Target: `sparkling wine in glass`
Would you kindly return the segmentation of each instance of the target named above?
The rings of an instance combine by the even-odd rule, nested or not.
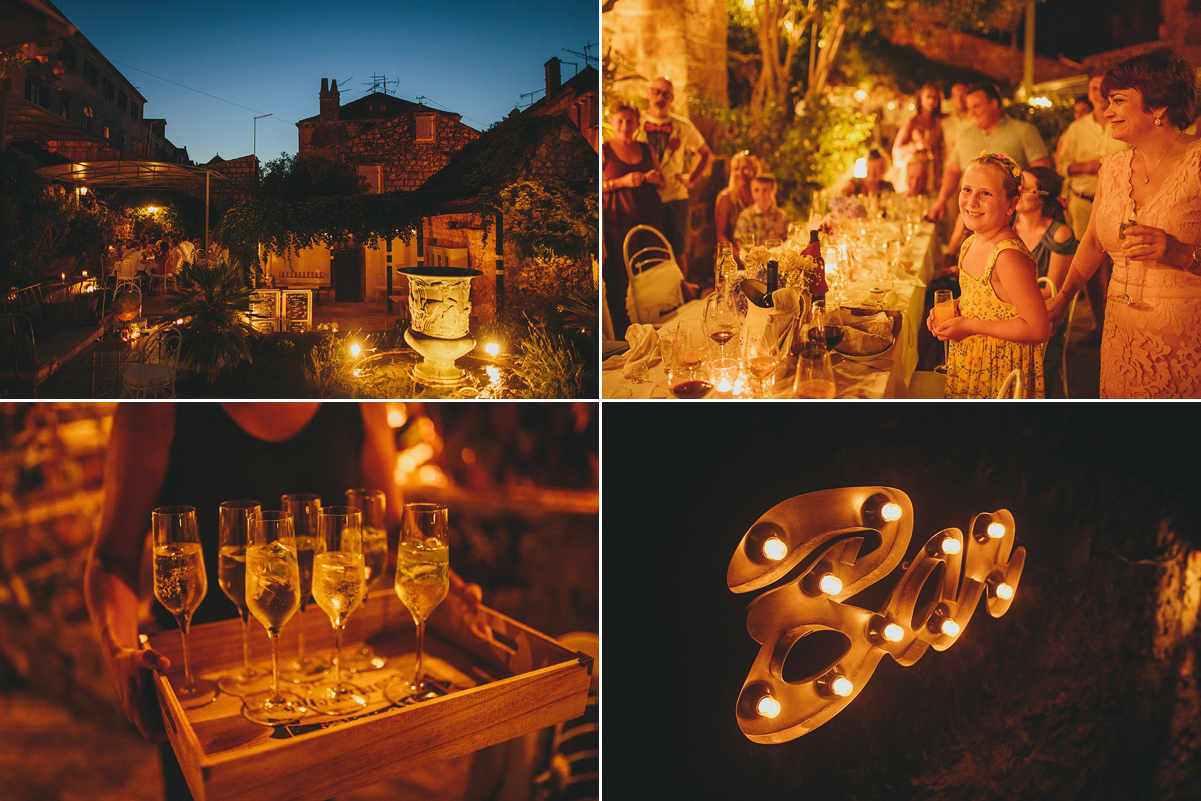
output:
[[[245,582],[246,572],[246,552],[251,528],[261,512],[260,502],[253,500],[232,500],[222,502],[219,507],[219,544],[218,575],[219,585],[224,593],[238,608],[242,626],[243,666],[239,669],[219,677],[218,684],[222,690],[233,695],[242,696],[263,690],[268,674],[251,666],[249,642],[249,622],[250,612],[246,602]]]
[[[292,517],[300,580],[300,616],[298,628],[298,646],[297,657],[281,674],[285,679],[298,683],[313,681],[323,677],[330,667],[328,663],[314,655],[306,654],[304,635],[304,614],[312,597],[311,590],[314,556],[317,543],[317,526],[318,514],[321,508],[321,500],[318,495],[306,493],[283,494],[280,507]]]
[[[1116,299],[1121,301],[1132,307],[1137,307],[1139,304],[1139,300],[1134,298],[1130,293],[1131,278],[1133,263],[1128,257],[1123,256],[1123,260],[1125,265],[1125,281],[1122,294],[1117,296]],[[1131,211],[1130,217],[1119,224],[1119,239],[1123,241],[1126,239],[1126,230],[1139,224]]]
[[[449,542],[447,534],[448,509],[445,505],[434,503],[406,503],[404,509],[403,520],[399,543],[394,587],[400,600],[410,612],[416,625],[416,663],[412,682],[399,677],[385,688],[385,695],[396,704],[426,689],[422,674],[423,643],[426,619],[447,595],[449,587]]]
[[[153,562],[153,586],[155,598],[177,619],[181,633],[183,650],[185,681],[175,692],[183,708],[194,708],[211,702],[216,696],[216,685],[212,681],[195,679],[191,667],[188,634],[192,616],[206,595],[207,578],[196,520],[196,509],[191,506],[163,506],[152,510]]]
[[[346,505],[358,508],[363,514],[362,526],[364,570],[367,594],[363,602],[365,608],[371,592],[384,586],[388,578],[386,571],[388,556],[388,546],[385,514],[386,496],[382,490],[367,488],[355,488],[346,490]],[[345,657],[344,666],[355,671],[377,670],[386,666],[387,660],[376,653],[364,639],[361,646]],[[356,620],[361,620],[364,611]]]
[[[936,328],[958,315],[951,290],[936,290],[933,311]],[[947,370],[947,362],[949,362],[949,340],[944,340],[944,363],[934,368],[935,372],[945,374]]]
[[[367,705],[367,691],[343,679],[341,652],[343,634],[347,619],[361,605],[366,594],[362,529],[362,514],[358,508],[347,506],[331,506],[321,508],[318,517],[318,539],[312,578],[313,598],[330,619],[335,634],[335,646],[332,681],[315,683],[307,698],[312,709],[323,714],[340,715],[360,710]]]
[[[774,375],[782,360],[781,346],[773,326],[765,325],[748,336],[744,334],[743,343],[743,359],[746,371],[753,378],[752,391],[753,397],[766,398],[768,382]]]
[[[296,722],[308,711],[303,699],[294,693],[281,691],[278,649],[280,631],[300,605],[300,572],[292,519],[287,511],[261,511],[251,529],[246,554],[246,604],[253,616],[264,625],[271,643],[272,662],[270,691],[244,696],[242,715],[256,724],[271,726]]]

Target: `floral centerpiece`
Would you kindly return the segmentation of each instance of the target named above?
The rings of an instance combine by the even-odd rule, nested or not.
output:
[[[806,277],[810,273],[815,273],[820,269],[816,260],[810,256],[803,254],[801,243],[790,240],[782,246],[771,250],[761,246],[748,246],[741,251],[741,256],[748,278],[760,281],[766,281],[766,267],[767,261],[774,258],[778,263],[779,286],[784,287],[800,286],[805,287],[811,286]]]

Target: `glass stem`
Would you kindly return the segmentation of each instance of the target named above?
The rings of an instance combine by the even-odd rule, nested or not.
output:
[[[192,673],[190,663],[190,656],[188,638],[188,630],[190,623],[190,615],[185,615],[177,618],[180,626],[185,668],[185,684],[184,688],[185,692],[191,693],[194,688]]]
[[[278,684],[278,678],[279,674],[278,667],[278,648],[279,632],[268,629],[268,633],[271,644],[272,656],[272,669],[271,696],[272,700],[276,700],[280,698],[280,694]]]
[[[302,601],[300,607],[300,614],[298,620],[298,650],[297,663],[303,665],[305,660],[304,645],[304,627],[303,623],[306,604]]]
[[[335,647],[334,670],[334,687],[340,686],[342,682],[341,673],[341,665],[342,643],[343,633],[345,624],[342,625],[334,624]]]
[[[416,620],[416,662],[413,686],[420,689],[421,683],[421,670],[423,650],[424,629],[425,627],[424,619]]]
[[[251,669],[250,664],[250,654],[248,634],[248,625],[249,611],[244,609],[241,613],[242,630],[244,665],[244,675],[248,677]]]

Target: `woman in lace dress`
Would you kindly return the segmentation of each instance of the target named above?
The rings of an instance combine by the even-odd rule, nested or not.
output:
[[[1109,103],[1105,115],[1112,126],[1114,138],[1133,147],[1103,159],[1093,215],[1060,294],[1047,302],[1053,318],[1059,319],[1070,301],[1100,264],[1104,250],[1114,259],[1101,348],[1101,396],[1111,398],[1201,397],[1201,140],[1182,131],[1192,122],[1197,86],[1192,68],[1169,50],[1161,49],[1126,60],[1109,71],[1103,79],[1102,93]]]

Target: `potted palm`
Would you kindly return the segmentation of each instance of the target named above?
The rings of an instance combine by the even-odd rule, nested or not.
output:
[[[183,367],[210,384],[214,383],[222,372],[252,358],[252,345],[260,335],[247,321],[252,290],[245,282],[243,271],[226,261],[210,266],[187,263],[177,275],[177,287],[168,294],[168,319],[182,320],[178,325],[182,335],[180,359]]]

